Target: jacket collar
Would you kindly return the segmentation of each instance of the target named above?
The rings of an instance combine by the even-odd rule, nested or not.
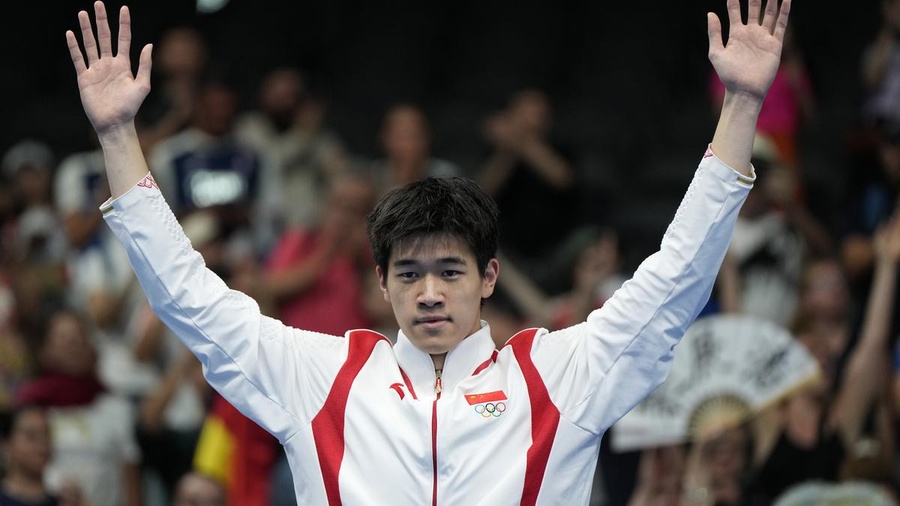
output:
[[[471,376],[478,366],[490,359],[496,347],[490,333],[490,326],[482,320],[480,329],[466,338],[446,355],[442,372],[442,392],[450,391],[461,381]],[[401,330],[398,334],[398,338],[394,350],[399,365],[410,379],[419,399],[432,399],[436,396],[434,390],[436,377],[433,362],[430,355],[416,348]]]

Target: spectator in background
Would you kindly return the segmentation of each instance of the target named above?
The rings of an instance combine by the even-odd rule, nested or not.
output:
[[[123,247],[113,237],[108,227],[103,224],[99,206],[110,197],[102,152],[97,149],[68,155],[61,163],[54,182],[55,203],[67,236],[67,273],[66,304],[86,315],[94,331],[98,353],[98,373],[106,386],[117,393],[130,397],[138,397],[152,385],[153,378],[132,357],[126,335],[126,324],[143,297],[136,289],[135,279]]]
[[[191,470],[194,452],[207,409],[212,399],[213,392],[203,378],[200,362],[183,347],[183,354],[179,361],[168,368],[156,387],[145,395],[140,405],[137,433],[145,467],[153,470],[160,479],[167,497],[175,496],[179,479]]]
[[[797,290],[804,260],[809,254],[824,255],[831,249],[830,239],[824,227],[794,198],[794,176],[781,161],[772,143],[763,134],[758,134],[754,143],[754,166],[764,186],[751,194],[742,208],[729,250],[740,276],[740,306],[742,312],[772,321],[782,326],[788,326],[797,306]]]
[[[863,117],[871,126],[884,122],[900,122],[900,2],[893,0],[881,0],[881,9],[882,25],[875,38],[869,42],[863,54],[861,70],[866,99],[863,109]]]
[[[843,373],[838,373],[836,363],[844,351],[835,344],[834,335],[822,335],[807,331],[797,335],[801,342],[819,362],[825,377],[816,385],[789,397],[782,405],[774,407],[755,421],[754,428],[755,482],[750,486],[755,498],[772,500],[792,485],[808,480],[850,480],[885,481],[890,474],[894,438],[887,426],[883,401],[887,386],[890,328],[890,321],[895,302],[898,263],[900,259],[900,218],[895,218],[878,231],[875,241],[877,258],[875,277],[858,340],[849,353]],[[804,286],[804,308],[807,314],[825,316],[828,309],[842,313],[847,299],[840,294],[840,276],[826,275],[828,269],[834,269],[834,264],[820,264],[818,273],[829,287],[818,286],[819,277]],[[876,423],[870,428],[867,421],[872,414]],[[839,293],[826,294],[824,290],[835,290]]]
[[[40,326],[41,311],[64,299],[66,286],[65,260],[65,237],[57,214],[52,204],[52,180],[55,167],[55,159],[50,147],[41,142],[26,138],[12,147],[5,154],[1,163],[3,174],[11,184],[12,214],[4,234],[4,241],[9,246],[8,271],[19,309],[19,322],[23,331],[29,334]]]
[[[67,241],[67,263],[69,278],[67,303],[86,311],[93,320],[104,321],[110,318],[109,309],[115,300],[120,299],[133,277],[123,248],[114,239],[108,228],[104,226],[99,206],[110,197],[102,152],[99,148],[94,150],[71,154],[61,161],[54,182],[54,202],[63,224]]]
[[[501,246],[507,256],[524,270],[530,272],[539,286],[551,293],[558,293],[562,287],[553,285],[553,279],[564,278],[566,266],[553,255],[580,225],[577,217],[582,215],[575,185],[571,157],[549,139],[552,112],[549,99],[541,90],[527,89],[513,95],[504,109],[489,116],[484,125],[484,134],[492,152],[478,174],[479,183],[497,202],[501,212],[500,219],[502,231]]]
[[[636,485],[627,506],[685,505],[748,506],[758,504],[748,501],[744,488],[752,467],[752,441],[750,431],[746,425],[722,431],[714,431],[699,436],[691,444],[647,449],[641,453]]]
[[[44,408],[31,405],[22,405],[4,416],[0,425],[0,435],[3,451],[3,477],[0,483],[0,506],[89,506],[82,495],[80,489],[72,482],[62,483],[58,494],[51,494],[45,484],[45,472],[52,456],[52,445],[48,417]]]
[[[238,104],[236,92],[223,81],[209,80],[201,89],[193,112],[191,126],[157,145],[149,159],[152,171],[174,212],[180,217],[197,210],[207,209],[215,213],[224,234],[237,249],[243,249],[249,257],[257,257],[265,250],[272,239],[274,204],[263,191],[271,175],[261,153],[237,139],[233,127]]]
[[[276,316],[287,325],[333,335],[342,335],[348,330],[359,328],[381,327],[387,322],[393,323],[393,314],[389,305],[382,298],[380,290],[369,274],[374,267],[365,227],[365,218],[375,205],[375,189],[369,179],[361,175],[349,174],[340,177],[333,182],[325,200],[320,221],[317,226],[308,229],[296,228],[285,232],[271,253],[259,292],[272,298],[276,311]]]
[[[194,27],[184,26],[177,26],[168,29],[163,34],[155,51],[152,91],[148,97],[147,106],[136,121],[138,127],[141,144],[145,152],[151,152],[157,144],[188,127],[207,67],[208,50],[207,45],[200,31]]]
[[[849,181],[853,186],[849,189],[843,213],[840,234],[840,258],[849,281],[852,298],[860,303],[860,307],[864,307],[870,292],[876,258],[873,240],[876,230],[889,219],[898,207],[898,189],[900,185],[900,120],[882,122],[877,129],[877,142],[872,153],[874,160],[855,171]],[[894,311],[892,331],[895,335],[900,329],[900,311]]]
[[[828,259],[816,260],[808,265],[799,299],[797,338],[818,361],[823,376],[819,382],[793,394],[740,427],[700,432],[692,445],[647,450],[642,454],[637,483],[630,505],[639,506],[654,504],[729,504],[766,505],[799,484],[811,482],[869,482],[896,492],[892,479],[895,435],[890,425],[885,397],[888,376],[889,322],[894,306],[900,250],[900,218],[896,218],[879,230],[875,242],[877,246],[877,272],[863,327],[857,343],[847,354],[849,323],[847,319],[849,300],[845,281],[838,262]],[[842,375],[838,370],[839,362],[845,354],[848,358]]]
[[[260,86],[257,107],[237,118],[235,126],[235,137],[264,155],[273,169],[271,188],[266,197],[278,203],[278,224],[288,227],[310,226],[317,220],[323,197],[332,179],[347,169],[348,157],[343,143],[336,134],[323,125],[325,106],[309,92],[304,77],[298,69],[291,67],[279,67],[268,73]]]
[[[139,506],[141,502],[140,475],[139,471],[140,453],[134,438],[134,419],[130,405],[125,399],[110,394],[96,376],[97,359],[85,319],[73,311],[59,309],[47,319],[46,330],[38,347],[41,373],[23,386],[18,395],[18,402],[46,407],[49,416],[54,456],[47,470],[51,482],[60,483],[70,480],[76,483],[93,506]]]
[[[31,139],[25,139],[16,144],[5,153],[2,162],[2,169],[6,177],[11,181],[13,190],[13,204],[18,213],[18,223],[15,242],[15,250],[20,261],[33,260],[43,262],[58,262],[62,257],[64,245],[63,237],[59,229],[53,206],[51,181],[54,175],[56,164],[51,148],[45,143]]]
[[[444,177],[461,175],[461,170],[455,164],[449,161],[433,157],[431,153],[431,133],[427,115],[421,107],[408,103],[398,103],[389,108],[383,119],[380,134],[380,142],[384,157],[374,163],[372,168],[379,196],[390,190],[427,177]]]
[[[850,342],[850,337],[853,331],[852,306],[847,278],[843,267],[838,260],[830,257],[810,259],[804,267],[799,287],[798,306],[789,328],[793,335],[802,342],[813,355],[817,357],[824,376],[832,381],[836,378],[840,360]]]
[[[558,330],[583,322],[593,310],[599,308],[627,279],[621,270],[617,232],[610,230],[584,229],[577,241],[572,242],[573,249],[569,252],[569,285],[566,292],[557,297],[550,297],[534,284],[527,274],[518,268],[508,259],[500,257],[504,267],[504,275],[498,285],[516,304],[526,316],[523,325]],[[503,341],[497,346],[502,347]]]

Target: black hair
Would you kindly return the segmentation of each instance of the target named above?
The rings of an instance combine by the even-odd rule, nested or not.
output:
[[[463,177],[430,177],[390,191],[382,197],[367,219],[368,236],[376,264],[386,273],[391,252],[401,241],[431,234],[445,234],[458,237],[467,243],[476,259],[479,275],[483,276],[488,263],[497,253],[499,237],[499,210],[493,199],[471,179]]]

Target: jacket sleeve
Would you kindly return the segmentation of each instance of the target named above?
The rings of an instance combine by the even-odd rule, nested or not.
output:
[[[287,327],[277,320],[262,315],[255,301],[242,293],[228,288],[220,278],[206,267],[201,255],[194,250],[164,199],[152,177],[148,176],[123,195],[101,207],[105,220],[125,248],[133,268],[156,314],[202,362],[204,373],[209,383],[237,408],[283,442],[311,421],[323,404],[333,381],[347,354],[347,339]]]
[[[542,331],[532,346],[531,355],[553,401],[563,418],[587,431],[599,435],[630,410],[665,380],[671,365],[674,348],[709,298],[720,266],[728,247],[740,208],[756,178],[746,177],[722,163],[708,149],[661,243],[660,249],[645,260],[630,279],[599,309],[592,312],[584,323],[555,332]]]

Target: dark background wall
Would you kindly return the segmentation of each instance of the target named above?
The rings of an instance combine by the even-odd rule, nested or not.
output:
[[[329,123],[346,139],[351,150],[366,156],[377,156],[376,133],[384,107],[396,100],[415,100],[426,106],[434,122],[436,153],[473,170],[483,153],[479,138],[480,118],[501,104],[517,87],[541,85],[550,93],[556,108],[556,136],[578,152],[578,167],[584,182],[606,192],[595,212],[646,220],[646,227],[635,226],[634,237],[657,238],[698,158],[711,136],[714,120],[704,96],[708,73],[705,11],[724,13],[724,0],[616,2],[532,2],[492,1],[451,3],[398,0],[389,2],[234,0],[217,13],[200,15],[189,0],[138,0],[130,2],[134,23],[135,53],[142,42],[155,42],[164,29],[181,23],[199,26],[207,36],[213,59],[226,69],[249,106],[261,75],[276,64],[294,63],[308,70],[315,90],[329,102]],[[63,35],[66,29],[77,29],[76,11],[90,8],[92,2],[67,0],[50,3],[27,1],[4,5],[0,92],[0,152],[25,136],[48,140],[60,156],[90,146],[89,125],[83,116]],[[858,62],[864,45],[873,37],[880,23],[878,0],[844,2],[796,0],[791,23],[812,75],[819,107],[818,121],[804,132],[804,171],[821,186],[821,198],[829,199],[846,175],[846,148],[857,122],[860,98]],[[117,12],[120,0],[108,3],[110,13]]]

